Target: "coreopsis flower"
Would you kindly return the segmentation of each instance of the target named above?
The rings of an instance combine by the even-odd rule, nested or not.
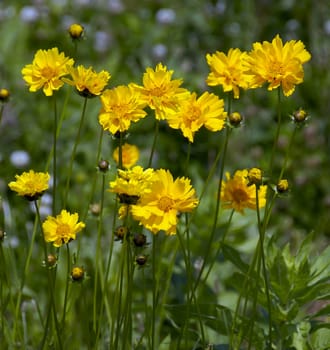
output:
[[[137,146],[126,143],[122,146],[122,164],[123,168],[128,169],[135,165],[139,158],[139,150]],[[118,147],[114,150],[113,154],[113,158],[118,165],[119,163],[119,147]]]
[[[150,185],[150,189],[142,194],[136,205],[132,205],[130,211],[134,219],[140,222],[140,224],[152,232],[157,233],[162,230],[166,232],[166,234],[171,235],[176,234],[176,228],[178,221],[178,214],[182,212],[191,212],[198,204],[198,200],[195,195],[195,191],[191,185],[190,180],[182,177],[174,180],[173,177],[169,171],[164,169],[154,170],[153,178]]]
[[[105,90],[100,97],[102,105],[99,115],[99,121],[104,130],[109,130],[112,134],[116,134],[118,132],[124,132],[128,130],[132,122],[136,122],[145,117],[147,113],[143,109],[146,105],[139,92],[129,86],[122,85],[115,88]]]
[[[132,83],[131,86],[137,91],[141,93],[141,98],[151,109],[155,111],[155,117],[159,120],[165,119],[168,111],[176,111],[181,99],[189,92],[185,89],[180,87],[182,83],[182,79],[176,79],[172,80],[173,70],[167,70],[167,67],[159,63],[154,70],[148,66],[143,76],[143,87]]]
[[[249,171],[246,169],[242,170],[237,170],[232,178],[229,173],[226,173],[226,180],[222,182],[221,195],[221,199],[223,208],[229,208],[244,214],[244,209],[248,208],[256,210],[257,209],[256,188],[256,184],[251,184],[248,177]],[[258,198],[259,208],[265,207],[266,202],[266,197],[267,185],[259,185],[258,188]]]
[[[204,126],[211,131],[218,131],[224,128],[227,114],[224,110],[224,101],[212,93],[204,92],[198,99],[196,93],[189,94],[186,98],[181,101],[178,111],[174,113],[170,113],[166,116],[169,126],[175,129],[181,129],[184,136],[188,138],[190,142],[194,142],[194,133]]]
[[[60,89],[64,83],[61,78],[68,74],[68,68],[74,64],[74,60],[72,58],[66,57],[64,53],[59,53],[58,48],[57,47],[47,50],[38,50],[35,55],[32,63],[25,66],[21,71],[24,79],[29,86],[29,91],[35,92],[41,88],[46,96],[52,96],[54,91]]]
[[[71,24],[68,30],[69,34],[73,40],[81,39],[83,35],[84,31],[84,27],[82,25],[75,23],[73,24]]]
[[[131,169],[127,170],[123,170],[119,169],[117,178],[109,183],[110,187],[109,191],[117,194],[119,198],[121,203],[128,204],[135,204],[140,197],[146,192],[150,191],[150,183],[152,179],[154,170],[150,168],[145,170],[140,166],[136,166]]]
[[[221,85],[224,92],[229,92],[233,90],[234,98],[239,98],[240,92],[240,88],[247,89],[249,86],[249,81],[250,77],[246,73],[247,69],[244,62],[248,55],[247,53],[237,48],[230,48],[227,55],[225,53],[217,51],[213,54],[207,54],[206,59],[211,71],[206,79],[206,83],[210,86],[216,86]]]
[[[20,175],[15,175],[16,181],[11,181],[8,185],[11,190],[17,192],[18,196],[22,196],[31,201],[38,199],[49,187],[49,182],[50,176],[48,173],[38,172],[34,172],[32,169],[28,172],[24,172]]]
[[[281,87],[285,96],[289,96],[295,91],[295,86],[303,82],[304,76],[303,64],[307,62],[311,59],[311,55],[305,48],[304,44],[300,41],[292,40],[287,42],[283,45],[282,40],[278,34],[271,42],[265,41],[261,43],[257,42],[253,44],[253,50],[249,53],[247,61],[250,76],[251,74],[251,87],[260,87],[265,83],[269,83],[268,90],[272,90]]]
[[[71,76],[72,80],[65,78],[62,79],[64,82],[75,87],[78,92],[81,96],[91,98],[100,95],[106,86],[111,76],[107,71],[103,70],[98,73],[94,71],[92,67],[86,68],[82,65],[77,66],[79,67],[69,67],[68,71]]]
[[[55,247],[59,247],[75,239],[76,239],[76,234],[82,230],[86,225],[82,222],[78,222],[79,218],[77,213],[72,214],[65,210],[61,210],[63,211],[55,217],[49,215],[42,225],[43,230],[44,238],[46,242],[52,242]]]

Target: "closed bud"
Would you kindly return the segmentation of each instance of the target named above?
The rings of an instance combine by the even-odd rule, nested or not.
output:
[[[146,245],[146,235],[145,235],[141,233],[136,233],[134,236],[133,241],[136,247],[142,247]]]
[[[144,266],[146,264],[147,260],[148,259],[146,255],[141,254],[141,255],[136,256],[135,260],[136,264],[140,266]]]
[[[74,23],[76,24],[72,24],[69,28],[68,31],[70,35],[73,40],[77,40],[82,38],[84,31],[84,27],[82,25],[78,24]]]
[[[298,110],[293,113],[291,117],[294,122],[298,124],[303,123],[308,119],[308,115],[306,111],[304,109],[300,108]]]
[[[287,180],[285,179],[283,179],[279,181],[276,187],[277,192],[281,194],[288,192],[289,188],[289,185]]]
[[[4,103],[8,101],[10,96],[10,94],[9,90],[5,89],[6,88],[1,88],[0,91],[0,102]]]
[[[109,169],[109,162],[106,160],[100,160],[98,164],[98,169],[102,172],[107,172]]]
[[[117,227],[114,233],[116,237],[116,240],[122,240],[129,235],[129,231],[127,227],[125,226],[121,226]]]
[[[242,124],[243,118],[241,114],[237,112],[234,112],[230,114],[228,118],[229,122],[232,127],[238,127]]]
[[[261,169],[257,168],[251,168],[248,173],[248,175],[249,185],[253,185],[260,186],[262,183],[262,173]]]
[[[71,277],[72,281],[77,282],[79,282],[83,280],[85,275],[85,272],[83,268],[81,267],[73,267],[71,271]]]

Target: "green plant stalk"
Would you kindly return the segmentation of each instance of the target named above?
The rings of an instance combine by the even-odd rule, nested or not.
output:
[[[1,103],[0,112],[0,126],[1,124],[3,115],[4,107],[4,103]]]
[[[103,216],[104,202],[105,180],[105,175],[106,174],[102,173],[101,199],[100,207],[100,211],[98,221],[97,246],[96,244],[95,268],[94,286],[93,301],[93,328],[96,333],[97,321],[98,317],[101,317],[101,314],[97,315],[97,294],[98,286],[99,270],[100,268],[101,275],[100,279],[104,279],[102,267],[102,262],[101,237],[103,229]]]
[[[67,243],[66,246],[67,264],[67,272],[66,277],[67,275],[66,281],[64,299],[63,306],[63,310],[61,324],[61,329],[65,329],[65,321],[67,310],[68,297],[69,289],[69,279],[71,268],[71,256],[70,252],[69,243]]]
[[[56,209],[56,203],[57,197],[56,199],[57,191],[57,129],[58,125],[57,116],[57,111],[56,94],[53,95],[54,111],[54,117],[53,138],[53,191],[52,196],[53,194],[53,199],[52,205],[53,215],[55,215]]]
[[[277,116],[277,126],[275,135],[273,143],[272,151],[271,156],[268,173],[269,173],[269,176],[271,176],[273,171],[275,155],[279,138],[281,126],[282,119],[281,100],[281,90],[279,87],[277,91],[278,93],[278,97]]]
[[[53,317],[55,325],[55,331],[58,342],[58,344],[59,350],[62,350],[63,348],[61,335],[59,323],[57,317],[54,292],[55,281],[54,281],[51,269],[49,269],[47,262],[47,255],[48,257],[47,251],[47,247],[46,242],[44,238],[39,209],[37,201],[34,201],[36,212],[42,235],[42,239],[44,252],[44,257],[46,265],[48,282],[49,288],[49,292],[51,308],[49,309],[50,313],[52,309],[53,313]]]
[[[156,251],[156,247],[158,235],[153,235],[152,246],[152,315],[151,320],[152,318],[151,329],[151,349],[155,349],[155,339],[156,317],[157,297],[157,288],[158,286],[156,282],[156,256],[157,252]]]
[[[91,190],[89,198],[88,202],[87,200],[87,205],[82,217],[83,221],[85,221],[88,213],[89,208],[89,204],[92,203],[95,192],[96,187],[97,177],[98,172],[96,171],[95,171],[92,182]],[[101,153],[102,147],[103,138],[104,132],[102,127],[100,127],[100,133],[98,141],[97,151],[95,164],[97,168]]]
[[[150,168],[152,164],[153,157],[155,150],[159,133],[159,120],[155,120],[155,129],[153,142],[151,150],[149,159],[147,168]]]
[[[295,125],[294,129],[291,135],[288,147],[286,151],[285,157],[284,160],[280,174],[278,179],[278,183],[283,177],[284,172],[286,169],[286,167],[289,159],[295,137],[297,130],[297,125]]]
[[[13,325],[13,336],[15,340],[16,336],[17,328],[19,324],[18,320],[18,316],[21,304],[23,290],[25,283],[26,278],[28,274],[32,255],[33,248],[36,237],[38,222],[38,218],[36,215],[34,222],[33,230],[32,235],[31,242],[28,251],[25,263],[23,275],[21,279],[21,284],[19,289],[18,294],[15,311],[15,321]]]
[[[67,200],[69,191],[71,178],[72,174],[73,165],[77,149],[80,139],[81,133],[83,126],[85,117],[88,98],[86,96],[84,99],[83,107],[80,120],[78,129],[75,140],[70,159],[68,174],[65,188],[64,199],[63,207],[66,207]]]

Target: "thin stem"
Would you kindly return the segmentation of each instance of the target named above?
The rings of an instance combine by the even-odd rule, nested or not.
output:
[[[74,145],[72,151],[70,160],[69,167],[65,189],[64,198],[64,202],[63,207],[67,206],[66,205],[67,200],[69,191],[70,184],[72,173],[73,165],[76,153],[77,148],[80,140],[80,137],[85,117],[88,98],[86,97],[85,96],[80,121]]]
[[[63,330],[65,327],[65,322],[67,306],[68,297],[69,287],[69,277],[71,269],[71,258],[69,245],[67,242],[66,246],[67,262],[67,268],[66,283],[64,300],[63,307],[63,311],[61,323]]]
[[[56,207],[57,179],[57,126],[57,111],[56,94],[53,95],[54,111],[54,117],[53,138],[53,194],[53,200],[52,205],[53,215],[56,211]]]
[[[150,168],[152,164],[153,157],[155,150],[158,137],[159,133],[159,120],[155,120],[155,129],[153,142],[152,146],[148,163],[148,166],[146,167]]]

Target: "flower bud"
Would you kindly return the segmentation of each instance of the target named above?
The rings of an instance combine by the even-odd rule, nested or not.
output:
[[[5,231],[2,229],[0,229],[0,243],[2,243],[3,242],[6,235]]]
[[[248,175],[249,185],[253,185],[260,186],[262,183],[262,173],[261,169],[257,168],[251,168],[248,173]]]
[[[92,203],[89,207],[90,211],[93,216],[98,216],[100,214],[101,210],[101,205],[98,203]]]
[[[129,235],[129,231],[127,227],[125,226],[121,226],[117,227],[114,233],[116,237],[116,240],[122,240]]]
[[[294,122],[298,124],[303,123],[308,119],[308,115],[306,111],[304,109],[300,108],[296,111],[295,111],[291,117]]]
[[[107,172],[109,169],[109,162],[106,160],[100,160],[98,164],[98,169],[102,172]]]
[[[232,127],[238,127],[242,124],[243,118],[241,114],[237,112],[232,112],[228,117],[229,122]]]
[[[281,194],[288,192],[289,188],[289,185],[287,180],[285,179],[283,179],[279,181],[276,187],[277,192]]]
[[[8,101],[10,96],[10,94],[9,90],[5,89],[6,88],[1,88],[0,91],[0,102],[4,103]]]
[[[137,256],[136,256],[135,260],[136,264],[140,266],[144,266],[146,264],[147,260],[147,256],[142,254],[141,254]]]
[[[53,254],[48,254],[47,259],[47,265],[48,267],[52,267],[56,266],[57,262],[57,257]]]
[[[82,25],[78,24],[74,23],[76,24],[72,24],[69,28],[68,31],[70,35],[73,40],[77,40],[82,38],[84,31],[84,27]]]
[[[79,282],[83,280],[85,275],[85,272],[83,268],[81,267],[73,267],[71,271],[71,275],[72,281],[77,282]]]
[[[146,235],[145,235],[141,233],[136,233],[134,236],[133,241],[136,247],[142,247],[146,245]]]

